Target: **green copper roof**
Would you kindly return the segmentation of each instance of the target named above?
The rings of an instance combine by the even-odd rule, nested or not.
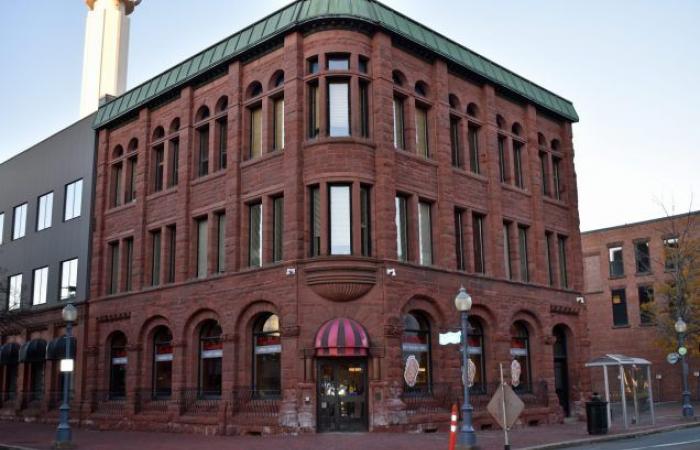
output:
[[[331,18],[344,18],[364,21],[381,27],[440,55],[451,62],[479,75],[504,88],[530,100],[541,107],[572,121],[578,121],[578,116],[571,102],[527,80],[392,9],[374,0],[298,0],[285,7],[129,91],[99,108],[93,125],[98,128],[141,106],[172,89],[182,85],[212,68],[233,58],[271,38],[282,35],[297,26],[315,20]]]

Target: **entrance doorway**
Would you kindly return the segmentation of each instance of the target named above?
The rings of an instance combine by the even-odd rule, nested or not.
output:
[[[566,417],[570,417],[569,386],[568,363],[567,340],[567,335],[565,327],[561,325],[554,326],[553,334],[555,339],[553,348],[554,352],[554,362],[555,390],[560,404],[564,411]]]
[[[355,359],[338,358],[334,359],[320,359],[317,363],[318,374],[317,379],[317,431],[322,432],[339,432],[364,431],[368,430],[367,411],[367,368],[366,359]]]

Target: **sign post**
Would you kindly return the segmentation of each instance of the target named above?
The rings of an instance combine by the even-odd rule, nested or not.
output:
[[[504,431],[504,450],[510,450],[509,430],[517,420],[524,408],[524,404],[522,401],[508,384],[504,382],[503,371],[502,364],[499,364],[500,370],[500,385],[486,408],[498,424]]]

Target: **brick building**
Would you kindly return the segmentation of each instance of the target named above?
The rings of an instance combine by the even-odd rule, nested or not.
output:
[[[589,355],[583,307],[576,302],[583,286],[572,125],[578,119],[572,104],[375,1],[299,0],[100,107],[95,122],[97,134],[91,292],[82,357],[86,371],[75,390],[81,421],[101,426],[242,433],[345,430],[428,429],[444,424],[460,383],[459,354],[456,345],[439,346],[439,333],[458,329],[458,317],[453,300],[461,284],[473,296],[471,358],[477,370],[472,395],[479,427],[492,423],[484,409],[497,380],[498,364],[517,360],[522,369],[518,391],[526,404],[525,423],[557,421],[570,412],[587,387],[581,367]],[[419,363],[415,379],[403,375],[409,359]]]
[[[646,302],[655,301],[654,292],[669,276],[669,268],[665,254],[665,246],[674,245],[687,225],[689,216],[696,225],[687,228],[697,235],[700,212],[696,212],[607,228],[582,233],[585,295],[589,317],[596,317],[589,322],[590,352],[595,357],[610,353],[617,353],[644,358],[652,362],[652,370],[656,400],[665,401],[680,400],[681,386],[681,364],[672,365],[665,361],[668,351],[659,347],[657,327],[652,315],[641,306]],[[689,360],[690,370],[690,389],[694,399],[700,394],[700,377],[696,376],[700,368],[700,363],[691,348]]]

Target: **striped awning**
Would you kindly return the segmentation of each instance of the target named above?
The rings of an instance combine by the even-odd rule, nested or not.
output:
[[[355,356],[367,356],[369,347],[369,338],[367,333],[363,326],[354,320],[346,318],[336,318],[327,322],[320,327],[316,335],[315,344],[316,356],[344,357]]]

